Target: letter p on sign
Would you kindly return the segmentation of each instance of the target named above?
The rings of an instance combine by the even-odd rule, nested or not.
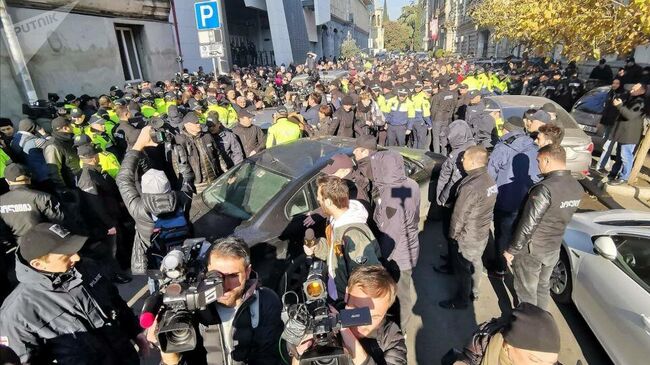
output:
[[[206,1],[204,2],[198,2],[194,4],[196,21],[198,30],[203,30],[216,29],[220,27],[219,10],[219,5],[217,1]]]

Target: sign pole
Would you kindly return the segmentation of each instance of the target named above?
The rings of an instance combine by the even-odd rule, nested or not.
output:
[[[214,72],[215,76],[215,78],[220,75],[220,71],[217,66],[215,59],[217,58],[213,57],[211,58]]]

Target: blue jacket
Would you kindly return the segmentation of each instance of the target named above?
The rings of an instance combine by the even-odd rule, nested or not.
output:
[[[491,154],[488,164],[488,171],[497,184],[499,192],[497,198],[496,209],[508,212],[514,212],[520,209],[526,197],[530,187],[539,181],[539,168],[536,160],[538,148],[532,139],[522,131],[512,131],[501,137]]]
[[[39,137],[27,132],[19,131],[13,137],[11,144],[11,149],[19,159],[25,163],[31,172],[33,181],[38,182],[46,181],[49,177],[49,170],[43,154],[43,147],[47,141],[43,138]]]

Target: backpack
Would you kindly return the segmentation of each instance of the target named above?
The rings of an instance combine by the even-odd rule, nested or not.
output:
[[[150,241],[153,247],[162,257],[173,248],[179,246],[181,246],[186,239],[191,237],[190,232],[189,223],[185,217],[184,210],[179,208],[175,212],[166,214],[159,216],[152,216],[154,223],[153,230]]]

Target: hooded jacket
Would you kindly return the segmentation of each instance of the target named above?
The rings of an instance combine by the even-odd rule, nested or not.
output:
[[[338,218],[330,220],[331,237],[321,238],[314,248],[315,257],[327,262],[329,279],[328,290],[334,282],[336,289],[337,296],[331,295],[335,292],[330,291],[330,296],[334,299],[343,299],[350,274],[357,267],[361,265],[371,265],[380,264],[379,259],[381,255],[378,243],[367,224],[368,213],[363,204],[355,200],[349,200],[349,209]],[[335,247],[342,245],[343,249],[339,251]]]
[[[467,148],[476,145],[469,125],[464,120],[456,120],[448,126],[447,136],[448,142],[452,149],[449,155],[441,167],[436,189],[436,200],[438,205],[447,207],[451,207],[455,198],[457,186],[460,181],[464,176],[460,156]]]
[[[139,359],[130,340],[135,338],[141,332],[136,318],[131,310],[120,296],[117,289],[108,278],[99,272],[92,261],[84,259],[68,272],[59,274],[48,274],[35,270],[17,255],[16,260],[16,274],[19,284],[5,301],[0,311],[0,337],[6,337],[8,344],[18,355],[23,363],[40,364],[49,364],[55,361],[62,365],[98,365],[139,364]]]
[[[135,173],[139,159],[144,158],[144,154],[140,151],[130,150],[126,154],[120,171],[117,176],[116,181],[119,191],[126,207],[136,224],[136,232],[132,254],[131,267],[133,273],[144,273],[147,268],[147,251],[151,245],[151,237],[154,227],[154,216],[159,216],[176,212],[177,208],[187,212],[190,200],[185,194],[174,191],[162,194],[140,194],[136,186]]]
[[[15,134],[11,143],[11,148],[14,153],[14,155],[24,162],[32,173],[32,180],[36,182],[43,182],[49,179],[49,171],[43,153],[43,148],[47,142],[44,138],[38,137],[31,133],[24,131],[20,131]]]
[[[497,186],[485,167],[482,167],[471,171],[462,179],[458,187],[458,194],[451,219],[449,236],[458,243],[459,250],[466,259],[480,258],[486,246],[490,231],[490,227],[493,219],[493,212],[497,194]]]
[[[539,168],[537,162],[537,155],[538,147],[530,137],[520,130],[516,130],[508,133],[502,137],[495,147],[490,156],[488,164],[488,171],[491,177],[496,181],[499,191],[496,204],[496,209],[506,212],[515,212],[520,209],[531,187],[540,180],[539,175]]]
[[[419,254],[418,226],[420,214],[420,192],[419,185],[413,180],[406,176],[403,157],[399,153],[388,150],[377,152],[371,156],[371,167],[374,180],[374,199],[375,203],[374,220],[380,233],[378,238],[382,256],[388,260],[394,260],[402,271],[410,270],[416,265]]]

